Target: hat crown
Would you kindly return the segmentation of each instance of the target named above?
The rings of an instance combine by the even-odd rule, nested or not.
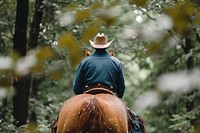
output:
[[[94,42],[90,40],[89,41],[93,48],[98,49],[104,49],[108,47],[109,47],[113,40],[109,42],[107,41],[107,37],[102,33],[103,34],[98,33],[94,39]]]
[[[102,33],[103,34],[98,33],[96,37],[94,39],[94,43],[98,45],[105,45],[107,42],[107,37]]]

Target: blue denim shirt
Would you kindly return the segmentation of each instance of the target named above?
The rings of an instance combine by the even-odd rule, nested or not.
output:
[[[93,54],[83,59],[79,65],[77,72],[76,77],[74,81],[74,90],[75,94],[81,94],[86,90],[85,86],[88,85],[88,86],[93,85],[97,83],[102,83],[109,86],[112,86],[114,90],[119,98],[122,98],[125,90],[125,84],[123,70],[121,62],[116,58],[112,56],[111,56],[104,50],[96,50]]]

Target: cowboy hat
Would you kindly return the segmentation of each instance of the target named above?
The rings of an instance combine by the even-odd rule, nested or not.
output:
[[[108,47],[109,47],[109,46],[112,42],[113,40],[109,42],[107,42],[107,37],[102,33],[103,34],[98,33],[94,39],[94,42],[90,40],[89,41],[92,46],[93,47],[97,49],[104,49]]]

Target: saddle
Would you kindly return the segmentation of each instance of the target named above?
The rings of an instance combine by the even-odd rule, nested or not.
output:
[[[105,88],[94,88],[90,89],[86,91],[85,90],[85,94],[92,94],[93,95],[101,93],[105,94],[109,94],[114,95],[116,94],[112,91]]]

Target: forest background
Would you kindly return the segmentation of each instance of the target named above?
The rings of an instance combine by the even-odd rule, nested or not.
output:
[[[0,6],[1,10],[0,15],[1,18],[0,23],[0,133],[17,132],[35,132],[42,133],[49,132],[49,126],[52,120],[56,118],[63,102],[74,95],[72,84],[76,72],[77,66],[85,55],[85,49],[93,50],[90,46],[88,40],[92,40],[97,33],[104,33],[108,36],[108,40],[114,40],[107,52],[114,51],[116,57],[120,59],[124,67],[124,71],[126,83],[126,90],[123,100],[129,107],[144,118],[146,127],[148,133],[200,133],[200,71],[199,67],[200,63],[200,39],[199,35],[200,17],[200,2],[196,0],[119,0],[20,0],[0,0]]]

